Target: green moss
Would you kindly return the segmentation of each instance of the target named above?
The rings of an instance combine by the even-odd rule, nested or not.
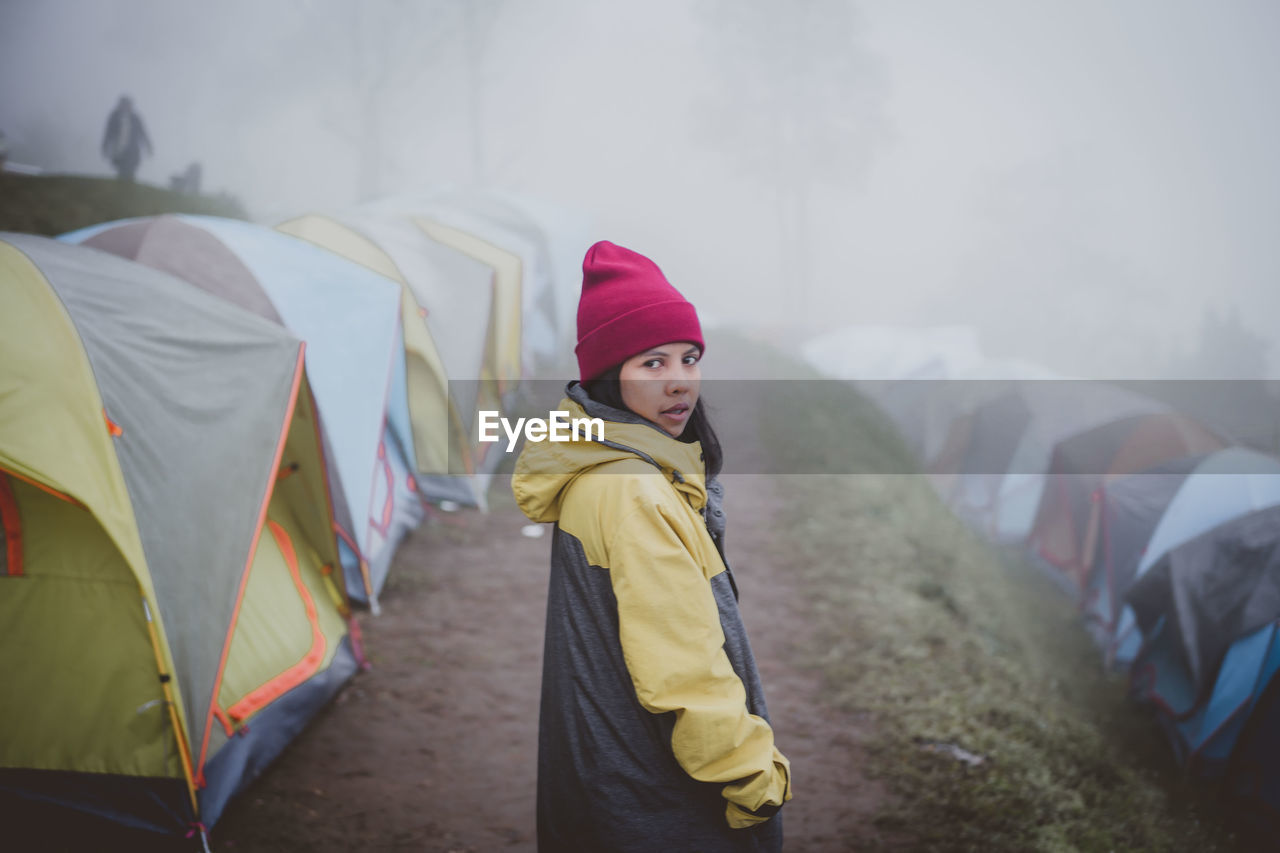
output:
[[[875,724],[868,773],[885,780],[897,798],[875,822],[924,850],[1230,850],[1237,844],[1205,793],[1186,782],[1151,719],[1127,699],[1123,680],[1106,672],[1068,597],[1015,551],[1002,551],[979,540],[939,502],[923,476],[853,475],[779,477],[785,510],[778,518],[777,561],[804,579],[818,631],[807,660],[822,671],[830,700],[845,709],[870,715]],[[877,470],[906,451],[865,401],[844,411],[847,400],[793,400],[807,385],[778,383],[762,411],[762,431],[773,452],[823,458],[833,471]],[[976,765],[957,759],[953,746],[982,759]],[[790,413],[785,428],[769,419],[779,409]]]

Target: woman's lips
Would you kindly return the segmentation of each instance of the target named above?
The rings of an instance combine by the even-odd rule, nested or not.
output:
[[[677,421],[682,421],[686,419],[690,411],[690,407],[686,404],[682,403],[665,410],[659,412],[660,415],[666,418]]]

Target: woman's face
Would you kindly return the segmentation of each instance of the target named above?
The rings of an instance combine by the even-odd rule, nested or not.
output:
[[[622,364],[620,375],[621,396],[627,408],[636,414],[656,424],[673,436],[678,437],[683,433],[699,397],[701,351],[697,345],[685,341],[657,346],[630,358]]]

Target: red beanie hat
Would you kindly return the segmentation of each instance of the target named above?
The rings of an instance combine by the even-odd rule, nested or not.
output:
[[[583,261],[583,282],[577,317],[578,343],[575,349],[583,382],[588,381],[629,358],[650,348],[673,342],[692,342],[705,349],[699,322],[694,307],[667,280],[656,264],[644,256],[607,241],[600,241],[589,248]]]

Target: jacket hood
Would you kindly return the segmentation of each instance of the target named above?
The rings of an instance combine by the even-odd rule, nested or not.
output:
[[[685,443],[674,438],[660,428],[629,411],[616,409],[591,399],[579,383],[571,381],[558,408],[569,412],[569,418],[599,418],[604,421],[604,439],[555,442],[526,443],[516,464],[512,482],[513,493],[521,510],[534,522],[554,522],[559,520],[561,499],[566,489],[576,478],[610,463],[638,458],[660,470],[679,492],[686,496],[695,510],[701,510],[707,504],[707,488],[700,442]]]

